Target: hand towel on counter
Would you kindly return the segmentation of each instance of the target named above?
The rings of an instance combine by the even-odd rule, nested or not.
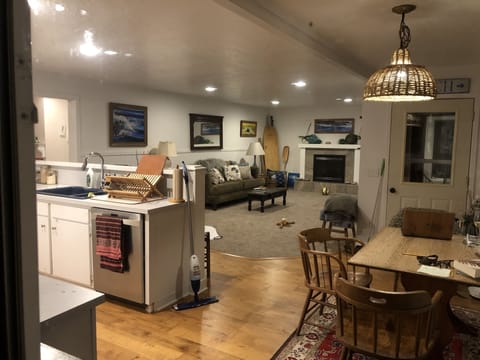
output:
[[[122,219],[114,216],[104,215],[97,215],[96,220],[96,254],[100,256],[100,267],[117,272],[123,272],[128,270],[128,257],[127,238],[126,229],[123,225]]]

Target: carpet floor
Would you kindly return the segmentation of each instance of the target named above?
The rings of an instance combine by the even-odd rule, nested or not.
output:
[[[265,209],[263,213],[260,212],[260,201],[252,201],[252,211],[248,211],[248,202],[244,201],[239,203],[228,204],[220,207],[216,210],[205,209],[205,225],[213,226],[223,238],[211,241],[211,249],[229,254],[253,258],[290,257],[299,255],[297,234],[304,229],[321,226],[321,222],[319,218],[321,210],[327,197],[320,193],[297,191],[289,189],[287,193],[286,206],[282,206],[282,198],[276,198],[273,206],[270,201],[265,203]],[[276,224],[285,219],[293,224],[281,228]]]
[[[296,336],[294,331],[292,334],[274,355],[271,360],[335,360],[340,359],[343,346],[336,340],[335,334],[336,312],[334,308],[325,308],[324,314],[320,315],[318,313],[313,315],[308,324],[303,325],[301,336]],[[443,356],[443,360],[476,360],[480,359],[480,338],[477,336],[472,336],[464,334],[455,334],[451,343],[444,349]],[[461,308],[453,308],[454,313],[463,320],[480,330],[480,313]],[[354,354],[353,360],[374,360],[373,358],[358,354]]]

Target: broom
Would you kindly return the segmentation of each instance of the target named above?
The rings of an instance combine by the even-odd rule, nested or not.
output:
[[[200,289],[201,279],[200,266],[198,258],[194,251],[193,227],[192,222],[192,215],[190,199],[189,182],[189,178],[188,171],[186,165],[184,161],[182,161],[183,172],[183,176],[186,187],[187,195],[187,205],[189,221],[189,229],[191,253],[190,264],[190,272],[191,286],[194,293],[194,301],[189,302],[181,304],[174,304],[173,309],[177,311],[194,308],[209,304],[214,303],[219,301],[217,297],[213,296],[200,299],[198,293]]]

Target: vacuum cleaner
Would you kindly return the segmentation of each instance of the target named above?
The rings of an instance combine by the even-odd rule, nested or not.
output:
[[[213,296],[200,299],[198,293],[200,289],[201,279],[200,265],[198,257],[194,253],[193,227],[192,222],[192,216],[190,198],[188,170],[184,161],[182,161],[183,172],[183,176],[186,187],[187,197],[187,204],[189,220],[189,230],[191,251],[190,266],[190,272],[191,286],[194,293],[194,300],[186,303],[173,305],[173,309],[177,311],[194,308],[214,303],[219,301],[217,297]]]

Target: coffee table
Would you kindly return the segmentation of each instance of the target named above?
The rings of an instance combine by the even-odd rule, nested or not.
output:
[[[287,188],[271,188],[267,188],[259,190],[253,190],[248,193],[248,211],[251,211],[251,204],[253,200],[257,200],[261,202],[261,206],[260,210],[263,214],[264,210],[264,201],[271,199],[271,204],[274,205],[274,199],[277,197],[283,196],[283,205],[286,206],[286,198]]]

